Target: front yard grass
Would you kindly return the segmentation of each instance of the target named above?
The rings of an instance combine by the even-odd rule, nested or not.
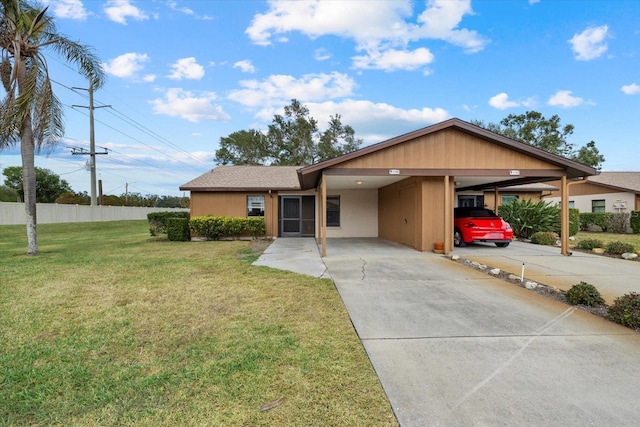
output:
[[[147,221],[38,225],[41,255],[27,257],[24,226],[0,226],[0,425],[150,425],[397,425],[394,415],[332,282],[262,267],[254,267],[249,263],[257,256],[250,242],[167,242],[149,236]],[[283,404],[267,411],[260,411],[262,405],[284,397]]]
[[[576,237],[577,241],[588,239],[597,239],[602,241],[604,245],[611,242],[618,241],[631,244],[635,247],[638,252],[640,249],[640,234],[623,234],[615,233],[597,232],[593,232],[579,231]]]

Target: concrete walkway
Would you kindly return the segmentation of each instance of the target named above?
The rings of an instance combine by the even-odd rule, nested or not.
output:
[[[532,426],[637,425],[640,415],[637,401],[640,378],[640,336],[630,330],[456,263],[440,255],[418,252],[403,246],[376,239],[330,239],[325,263],[343,300],[358,334],[386,393],[401,426],[488,426],[505,425]]]
[[[315,238],[277,238],[252,265],[267,266],[278,269],[309,275],[320,278],[323,277],[328,277],[326,267],[321,257]]]

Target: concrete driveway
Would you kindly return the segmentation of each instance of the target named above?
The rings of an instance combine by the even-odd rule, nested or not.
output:
[[[640,292],[640,261],[630,261],[582,252],[574,251],[572,256],[568,257],[560,254],[560,248],[513,241],[508,248],[498,248],[492,244],[477,243],[463,248],[455,248],[453,253],[457,254],[464,258],[507,271],[520,276],[523,263],[525,267],[525,277],[531,280],[549,285],[567,291],[574,285],[582,281],[595,285],[606,300],[608,304],[612,304],[616,298],[630,292]]]
[[[401,426],[586,426],[636,426],[640,417],[639,395],[640,373],[640,336],[630,330],[456,263],[440,255],[418,252],[400,245],[376,239],[330,239],[325,264],[335,283]]]

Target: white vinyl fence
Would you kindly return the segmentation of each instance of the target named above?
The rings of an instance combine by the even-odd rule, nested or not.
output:
[[[181,211],[187,211],[190,209],[178,208],[160,208],[117,206],[95,206],[60,204],[53,204],[37,203],[37,223],[41,224],[48,223],[93,222],[128,220],[140,220],[147,219],[147,214],[152,212]],[[23,203],[0,202],[0,225],[26,224],[25,207]]]

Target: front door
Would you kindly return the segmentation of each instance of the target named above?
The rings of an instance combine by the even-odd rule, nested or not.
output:
[[[280,230],[282,236],[296,237],[302,235],[301,225],[302,217],[302,205],[300,196],[282,196],[281,199],[280,213],[281,211]]]
[[[315,196],[281,196],[279,210],[279,235],[283,237],[315,237]]]

